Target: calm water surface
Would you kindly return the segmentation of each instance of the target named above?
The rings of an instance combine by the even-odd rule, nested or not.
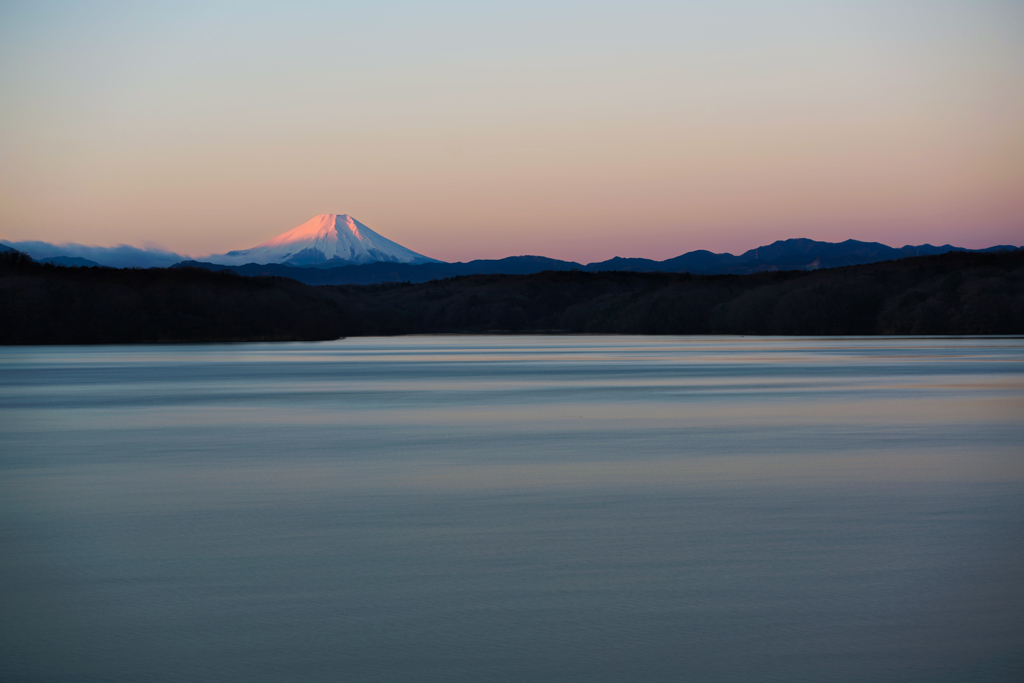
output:
[[[1024,681],[1024,339],[511,337],[408,337],[297,344],[26,348],[0,348],[0,681]]]

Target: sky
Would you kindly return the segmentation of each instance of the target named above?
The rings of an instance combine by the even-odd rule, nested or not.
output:
[[[696,249],[738,252],[779,239],[862,240],[893,244],[949,243],[971,248],[1024,243],[1024,1],[975,0],[632,2],[325,2],[78,3],[0,1],[0,239],[156,246],[193,256],[251,247],[323,213],[347,213],[394,241],[432,257],[450,261],[532,254],[587,262],[618,256],[665,259]]]

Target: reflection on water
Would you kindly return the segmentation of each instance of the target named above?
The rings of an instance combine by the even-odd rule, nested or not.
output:
[[[1024,339],[873,339],[558,337],[407,337],[298,344],[0,349],[0,669],[2,680],[582,680],[1020,680],[1024,674]]]

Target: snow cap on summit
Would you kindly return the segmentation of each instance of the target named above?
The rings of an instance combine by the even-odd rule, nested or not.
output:
[[[280,263],[298,266],[362,264],[381,261],[399,263],[427,263],[435,260],[412,251],[380,235],[365,225],[346,214],[321,214],[294,228],[250,249],[231,251],[221,255],[213,255],[203,260],[218,264],[229,265]]]

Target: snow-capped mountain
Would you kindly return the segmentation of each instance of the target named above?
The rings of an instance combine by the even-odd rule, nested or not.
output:
[[[375,262],[385,262],[415,264],[437,262],[433,259],[414,252],[382,236],[348,215],[325,214],[317,216],[303,224],[250,249],[231,251],[221,255],[212,255],[201,260],[222,265],[232,265],[281,263],[296,266],[310,266],[360,264]]]

